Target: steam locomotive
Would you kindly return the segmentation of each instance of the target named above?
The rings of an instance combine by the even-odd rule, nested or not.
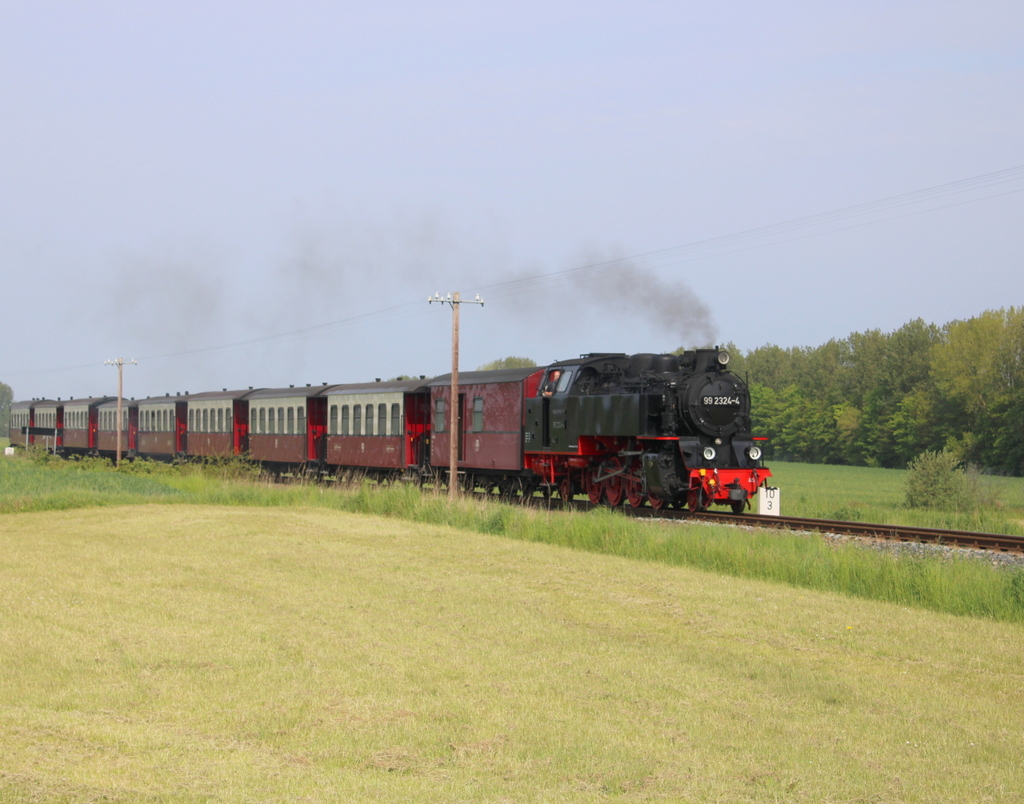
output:
[[[672,354],[592,354],[554,364],[545,370],[539,396],[526,400],[526,465],[550,485],[556,485],[563,499],[583,491],[595,503],[603,499],[614,507],[626,500],[635,508],[647,501],[657,509],[667,503],[687,505],[691,511],[707,509],[711,504],[728,504],[739,514],[771,474],[762,464],[762,440],[751,435],[750,398],[744,381],[726,369],[730,358],[728,351],[715,348]]]
[[[729,352],[715,347],[674,354],[590,354],[538,368],[459,373],[457,431],[451,433],[451,376],[367,383],[176,394],[121,402],[112,397],[16,402],[11,407],[10,443],[43,445],[63,455],[93,455],[170,460],[247,455],[274,473],[298,472],[334,476],[356,473],[380,480],[402,477],[499,492],[505,496],[555,494],[566,500],[585,493],[594,503],[687,507],[694,512],[718,503],[740,514],[772,473],[762,465],[762,439],[751,434],[750,397],[744,381],[728,370]],[[450,448],[455,438],[459,477],[449,478]]]

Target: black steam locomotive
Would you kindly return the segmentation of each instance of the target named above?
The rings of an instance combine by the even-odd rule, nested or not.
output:
[[[743,380],[727,369],[730,357],[725,349],[692,350],[681,354],[591,354],[549,366],[540,380],[538,394],[526,402],[525,444],[527,465],[567,499],[579,491],[617,507],[624,499],[636,507],[647,501],[656,508],[668,503],[687,505],[691,511],[708,509],[712,504],[729,504],[736,513],[746,509],[748,501],[772,474],[761,464],[763,439],[752,436],[749,392]]]

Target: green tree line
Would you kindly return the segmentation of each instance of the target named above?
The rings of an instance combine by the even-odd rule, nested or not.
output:
[[[732,369],[749,380],[756,431],[771,438],[767,456],[782,460],[904,468],[922,452],[947,450],[961,462],[977,464],[983,471],[1024,476],[1024,307],[1009,307],[939,326],[917,319],[888,334],[874,329],[812,348],[763,346],[744,354],[734,348]]]
[[[13,397],[13,392],[10,386],[4,383],[0,382],[0,435],[6,437],[9,426],[10,408]]]

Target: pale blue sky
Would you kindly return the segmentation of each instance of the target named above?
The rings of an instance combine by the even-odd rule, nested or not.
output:
[[[147,2],[22,2],[0,1],[0,260],[5,281],[0,376],[20,398],[111,393],[116,376],[102,361],[119,356],[141,360],[126,372],[126,393],[134,396],[224,387],[340,382],[449,370],[449,313],[425,302],[433,291],[483,295],[488,305],[463,309],[462,368],[514,353],[543,362],[591,351],[662,351],[711,339],[749,349],[768,343],[811,346],[869,328],[894,329],[916,316],[938,324],[1024,301],[1024,170],[786,229],[731,235],[1024,166],[1024,6],[1018,2],[529,3]]]

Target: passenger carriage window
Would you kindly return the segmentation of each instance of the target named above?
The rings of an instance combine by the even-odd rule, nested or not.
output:
[[[295,408],[290,406],[287,409],[287,434],[291,435],[295,433]]]
[[[278,434],[284,434],[285,430],[285,424],[284,407],[277,407],[277,430]]]
[[[475,397],[473,403],[473,423],[472,430],[475,432],[482,432],[484,428],[484,399],[481,397]]]
[[[378,405],[378,434],[382,436],[387,435],[387,408],[386,404],[382,403]]]
[[[349,418],[350,410],[349,405],[343,405],[341,413],[341,435],[349,435]]]
[[[394,436],[401,435],[401,406],[397,403],[393,403],[391,407],[391,435]]]
[[[261,407],[259,410],[258,419],[258,432],[261,434],[265,434],[267,430],[266,413],[266,409]]]
[[[209,409],[204,408],[202,412],[202,432],[209,432]]]
[[[305,434],[306,429],[305,418],[305,410],[303,406],[299,406],[296,410],[296,417],[297,433],[301,435]]]
[[[223,408],[219,408],[217,412],[217,432],[225,432],[224,427],[224,412]]]
[[[226,427],[225,432],[232,432],[233,411],[231,406],[225,408],[225,423]]]
[[[353,405],[353,435],[357,436],[361,435],[361,423],[362,405]]]
[[[338,405],[331,405],[329,413],[329,424],[328,431],[329,435],[335,435],[339,432],[337,428],[338,422]]]
[[[268,410],[268,434],[276,434],[275,423],[275,408],[271,407]]]
[[[365,433],[368,437],[373,435],[373,405],[368,403],[365,407]]]
[[[435,402],[435,419],[434,428],[436,432],[443,432],[445,429],[445,400],[439,397]]]

